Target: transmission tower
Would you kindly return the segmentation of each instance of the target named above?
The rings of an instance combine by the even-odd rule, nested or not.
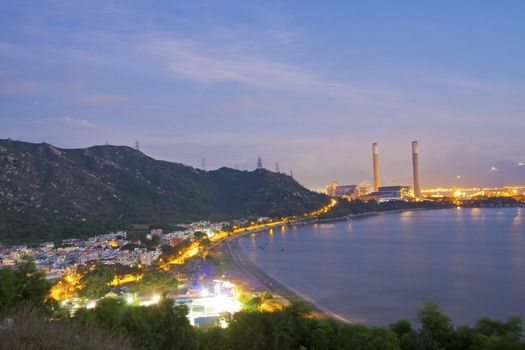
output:
[[[275,164],[275,171],[276,173],[280,173],[279,164],[278,160]]]
[[[290,169],[290,175],[293,179],[294,176],[293,173],[293,169]]]
[[[136,140],[134,146],[134,148],[138,151],[140,151],[140,147],[139,142],[140,141]]]
[[[206,162],[205,158],[202,158],[201,161],[201,169],[205,171],[207,170],[206,167]]]
[[[260,155],[257,160],[257,170],[261,170],[263,167],[262,161]]]

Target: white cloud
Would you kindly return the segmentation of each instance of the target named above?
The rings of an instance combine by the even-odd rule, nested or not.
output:
[[[363,96],[374,92],[346,83],[341,83],[323,79],[299,66],[290,64],[267,60],[256,57],[248,57],[237,54],[230,54],[226,57],[216,53],[203,50],[196,42],[179,40],[165,40],[153,39],[148,43],[140,46],[143,51],[161,57],[170,71],[182,77],[205,84],[228,82],[235,82],[251,87],[300,93],[311,95],[321,95],[345,98]]]
[[[85,119],[77,119],[70,117],[67,116],[62,118],[58,119],[58,121],[64,124],[75,127],[84,128],[95,128],[99,127],[96,124]]]
[[[125,96],[112,95],[102,94],[98,94],[100,95],[95,95],[83,97],[78,99],[74,101],[74,104],[90,106],[101,106],[117,104],[122,102],[126,100]]]
[[[0,86],[0,94],[13,95],[18,95],[29,94],[35,92],[39,90],[39,86],[35,83],[30,81],[22,81]]]

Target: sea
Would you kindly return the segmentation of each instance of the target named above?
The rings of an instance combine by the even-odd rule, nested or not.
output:
[[[295,226],[270,230],[253,236],[240,238],[241,247],[256,265],[277,280],[321,307],[346,320],[360,323],[385,325],[398,319],[416,320],[417,309],[428,299],[437,302],[456,324],[473,324],[480,318],[486,316],[503,320],[510,316],[525,316],[525,208],[461,208],[457,209],[419,210],[380,214],[344,221]]]

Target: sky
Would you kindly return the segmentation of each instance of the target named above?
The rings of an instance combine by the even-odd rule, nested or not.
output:
[[[334,180],[341,184],[371,182],[371,142],[379,142],[382,184],[411,184],[411,141],[419,140],[422,186],[525,184],[525,33],[525,1],[292,1],[131,1],[1,1],[0,5],[0,137],[33,142],[47,142],[60,147],[75,148],[107,143],[132,146],[137,139],[143,152],[153,157],[200,167],[204,157],[207,170],[224,166],[253,170],[260,155],[266,168],[274,170],[277,161],[282,172],[292,172],[305,187],[321,187]]]

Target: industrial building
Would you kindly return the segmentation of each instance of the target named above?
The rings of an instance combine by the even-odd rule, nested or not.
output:
[[[358,197],[364,200],[375,200],[378,202],[383,202],[399,200],[404,200],[408,198],[412,197],[411,192],[411,186],[406,186],[397,185],[395,186],[383,186],[378,188],[378,191],[373,192],[363,196]]]
[[[333,197],[346,197],[350,199],[354,199],[360,196],[365,195],[369,192],[367,185],[359,185],[355,184],[351,185],[339,185],[338,186],[336,182],[332,182],[327,186],[326,191],[326,195]]]

